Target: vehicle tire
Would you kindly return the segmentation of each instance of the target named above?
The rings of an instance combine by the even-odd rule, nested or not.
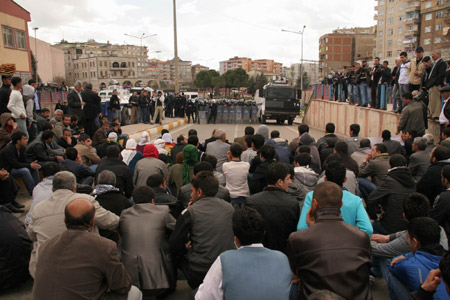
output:
[[[293,123],[294,119],[290,119],[292,118],[288,119],[288,125],[293,125]]]

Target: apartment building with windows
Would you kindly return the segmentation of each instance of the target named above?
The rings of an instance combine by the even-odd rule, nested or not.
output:
[[[446,0],[426,0],[421,2],[421,20],[420,43],[423,47],[426,54],[430,54],[434,50],[441,50],[442,57],[450,58],[450,1]]]

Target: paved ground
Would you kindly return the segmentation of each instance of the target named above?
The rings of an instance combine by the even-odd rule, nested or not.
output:
[[[233,141],[234,137],[243,136],[245,127],[253,124],[210,124],[206,125],[192,124],[185,124],[170,130],[173,140],[180,134],[187,134],[190,129],[197,129],[200,142],[211,136],[213,129],[223,129],[227,134],[228,141]],[[32,281],[31,279],[19,288],[0,295],[0,300],[31,300]],[[270,131],[279,130],[282,137],[290,140],[298,136],[297,125],[278,125],[268,123]],[[188,299],[191,291],[185,280],[178,280],[177,285],[177,290],[166,299],[171,300],[175,300]],[[374,300],[389,299],[385,282],[377,279],[372,288]],[[154,127],[156,125],[142,124],[136,124],[122,127],[123,133],[131,134]],[[22,187],[18,197],[18,201],[26,206],[26,212],[31,204],[31,199]],[[323,135],[323,131],[311,129],[310,133],[316,140]],[[167,124],[178,119],[166,118],[162,124]],[[16,214],[22,221],[26,218],[24,213],[22,214]],[[151,136],[152,141],[160,135],[155,135]],[[260,124],[254,124],[255,130]],[[154,299],[145,297],[144,299]]]

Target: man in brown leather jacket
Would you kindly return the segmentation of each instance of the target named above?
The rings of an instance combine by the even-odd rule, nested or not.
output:
[[[369,236],[364,232],[344,222],[340,215],[340,208],[342,204],[342,189],[333,182],[324,182],[316,186],[314,191],[312,205],[307,217],[308,229],[290,234],[287,250],[291,268],[300,281],[299,286],[299,299],[306,299],[313,292],[319,290],[329,290],[346,299],[373,299],[369,287],[370,259],[371,252]]]

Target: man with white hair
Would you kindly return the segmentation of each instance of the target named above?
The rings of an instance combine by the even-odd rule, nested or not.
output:
[[[62,110],[61,109],[57,109],[56,108],[54,117],[50,119],[50,123],[54,126],[59,122],[61,122],[63,117],[63,113],[64,114]]]
[[[432,150],[437,146],[434,143],[434,136],[431,134],[426,134],[422,137],[426,139],[427,145],[427,146],[425,151],[429,154],[431,154]]]
[[[228,161],[228,157],[227,154],[230,148],[230,146],[226,141],[226,134],[223,130],[219,129],[215,131],[215,135],[214,136],[216,140],[213,142],[208,143],[208,146],[206,150],[206,154],[215,156],[217,160],[217,165],[216,169],[218,172],[222,172],[222,167],[223,163]]]
[[[446,63],[441,57],[441,52],[438,50],[434,50],[431,56],[434,62],[428,75],[426,81],[425,87],[429,90],[430,96],[429,108],[433,119],[438,121],[441,111],[441,105],[440,88],[444,85],[445,75],[447,67]]]
[[[81,81],[76,81],[74,85],[74,89],[68,94],[68,114],[72,116],[73,115],[77,115],[78,117],[79,122],[83,122],[83,108],[85,104],[85,103],[82,98],[81,93],[82,89],[82,85]]]
[[[86,199],[95,206],[95,225],[94,232],[98,234],[97,226],[103,229],[116,230],[119,222],[119,217],[109,211],[102,208],[96,200],[91,196],[84,194],[75,193],[76,189],[76,179],[73,173],[66,171],[62,171],[55,174],[53,178],[53,193],[51,197],[37,204],[34,208],[31,217],[31,221],[27,230],[30,237],[34,243],[29,266],[30,275],[34,277],[40,247],[44,242],[65,231],[66,227],[64,221],[64,210],[67,203],[74,199]]]

